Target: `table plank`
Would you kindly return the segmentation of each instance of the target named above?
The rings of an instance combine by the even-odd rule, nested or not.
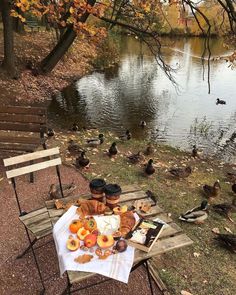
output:
[[[121,203],[128,201],[128,200],[141,199],[145,197],[146,197],[146,193],[140,189],[141,188],[136,185],[127,185],[123,187],[122,186]],[[76,200],[80,198],[90,198],[91,196],[91,194],[80,194],[82,195],[73,196],[69,196],[65,198],[62,199],[63,202],[67,203],[70,201]],[[45,202],[47,209],[50,209],[55,208],[55,200],[50,200]]]

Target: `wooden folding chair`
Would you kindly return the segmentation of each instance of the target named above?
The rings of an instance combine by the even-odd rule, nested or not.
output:
[[[43,294],[45,290],[43,279],[40,270],[34,247],[33,246],[36,242],[38,240],[48,235],[52,232],[52,225],[46,208],[41,208],[29,213],[26,212],[22,209],[17,191],[16,180],[15,178],[20,176],[44,169],[46,168],[55,166],[57,175],[59,181],[61,196],[64,197],[63,192],[59,167],[61,163],[61,159],[59,153],[59,148],[58,147],[50,149],[39,151],[9,158],[3,160],[4,166],[9,169],[6,172],[7,179],[10,179],[14,190],[18,208],[19,210],[19,217],[21,221],[24,225],[26,233],[29,242],[29,246],[16,258],[21,258],[30,250],[32,250],[33,256],[43,288],[41,293]],[[29,232],[31,232],[34,236],[34,240],[31,240]],[[37,163],[32,164],[32,161],[37,161]],[[15,167],[16,165],[20,165],[20,167]]]

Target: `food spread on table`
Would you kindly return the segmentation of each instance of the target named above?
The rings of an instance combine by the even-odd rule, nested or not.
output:
[[[95,258],[100,259],[106,259],[110,256],[115,254],[124,252],[127,250],[128,244],[126,240],[125,240],[132,231],[140,218],[135,212],[142,213],[146,213],[150,212],[153,203],[149,201],[135,200],[132,206],[123,205],[119,205],[121,190],[120,186],[116,184],[110,184],[106,185],[102,179],[96,179],[91,181],[90,188],[92,196],[92,199],[86,199],[80,198],[72,200],[66,203],[65,200],[55,200],[55,207],[58,209],[63,209],[66,211],[73,205],[77,206],[76,212],[78,218],[70,221],[68,228],[70,232],[65,245],[68,251],[74,252],[78,250],[78,256],[74,258],[74,262],[81,264],[88,263]],[[103,215],[103,219],[99,219],[99,229],[96,220]]]
[[[74,260],[75,262],[84,264],[90,262],[95,255],[99,259],[106,259],[108,256],[126,251],[127,247],[127,242],[122,238],[132,229],[136,222],[136,220],[132,211],[128,211],[121,213],[123,209],[119,210],[119,226],[118,231],[115,224],[112,227],[112,216],[106,216],[107,222],[105,220],[103,228],[106,232],[109,228],[105,228],[110,225],[110,234],[103,234],[97,227],[97,223],[95,219],[92,215],[98,216],[104,214],[106,207],[104,204],[95,200],[81,200],[77,209],[78,219],[73,220],[68,226],[71,233],[66,242],[66,246],[69,251],[76,251],[79,249],[85,252],[85,254],[77,256]],[[91,253],[88,256],[87,253]]]

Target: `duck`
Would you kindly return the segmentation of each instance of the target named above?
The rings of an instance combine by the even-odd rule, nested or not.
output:
[[[79,155],[84,151],[85,151],[81,146],[74,141],[75,140],[70,139],[68,143],[69,143],[68,146],[67,150],[68,148],[68,150],[71,154],[75,154]]]
[[[52,128],[48,128],[47,132],[47,136],[50,137],[54,136],[55,134],[54,130]]]
[[[180,218],[179,216],[179,220],[185,221],[186,222],[199,224],[204,222],[208,217],[208,209],[207,211],[208,206],[208,202],[205,200],[203,201],[202,201],[201,205],[190,210],[183,214],[181,214]]]
[[[141,152],[140,150],[138,153],[129,155],[128,157],[127,155],[128,160],[133,164],[136,164],[142,161],[143,159],[144,161],[144,157],[142,153]]]
[[[189,166],[185,168],[171,168],[169,171],[171,174],[177,178],[187,178],[192,172],[192,168]]]
[[[233,213],[236,213],[236,197],[234,197],[232,201],[232,204],[228,203],[226,203],[216,204],[212,206],[213,210],[219,214],[224,216],[228,218],[230,221],[234,223],[234,222],[230,215]]]
[[[214,198],[218,196],[220,192],[221,188],[221,187],[218,179],[214,184],[213,186],[207,185],[207,184],[203,186],[203,190],[205,194],[208,198]]]
[[[132,136],[129,130],[126,130],[125,134],[120,136],[119,137],[120,140],[125,141],[129,140],[133,137]]]
[[[78,124],[74,123],[73,124],[71,130],[72,131],[78,131],[79,129],[79,128]]]
[[[150,176],[155,173],[155,168],[153,166],[153,159],[149,159],[149,160],[145,168],[145,173],[149,176]]]
[[[147,197],[152,199],[154,203],[154,205],[156,205],[158,201],[158,196],[150,190],[147,190],[146,193]]]
[[[150,143],[149,143],[146,148],[144,152],[145,155],[152,155],[154,152],[154,148],[152,144]]]
[[[227,172],[227,178],[232,182],[236,182],[236,172]]]
[[[196,146],[197,145],[193,145],[192,153],[192,157],[196,158],[197,156],[198,158],[198,150]]]
[[[140,121],[140,122],[139,126],[143,128],[146,127],[147,123],[144,121]]]
[[[60,185],[58,184],[53,184],[50,186],[49,193],[50,197],[54,199],[58,199],[62,198],[61,193]],[[66,197],[70,195],[76,188],[76,186],[73,182],[69,184],[62,184],[62,186],[63,196]]]
[[[109,156],[114,156],[118,153],[117,146],[116,142],[113,142],[108,151]]]
[[[232,190],[236,195],[236,184],[235,182],[232,186]]]
[[[88,146],[92,147],[96,147],[100,145],[104,142],[104,136],[103,134],[99,134],[98,137],[98,138],[87,139],[86,141]]]
[[[85,157],[85,151],[82,151],[80,156],[77,158],[76,157],[76,161],[75,166],[78,168],[82,167],[83,168],[87,166],[88,166],[88,165],[90,161],[89,159]]]
[[[221,245],[225,247],[229,250],[234,253],[236,253],[236,235],[234,234],[217,234],[217,238],[216,236],[215,238]]]
[[[226,101],[222,100],[218,98],[217,97],[216,104],[216,105],[220,104],[224,105],[222,104],[226,104]]]

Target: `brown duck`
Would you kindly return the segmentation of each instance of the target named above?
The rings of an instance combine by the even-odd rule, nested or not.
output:
[[[221,245],[225,247],[234,253],[236,253],[236,235],[234,234],[218,234],[216,238],[215,239],[219,241]]]
[[[148,145],[145,150],[144,153],[146,155],[152,155],[154,153],[154,149],[152,145],[153,144],[148,144]]]
[[[197,156],[198,158],[198,150],[196,146],[197,145],[193,145],[192,153],[192,157],[196,158]]]
[[[231,216],[232,213],[236,213],[236,197],[234,197],[232,203],[233,204],[227,203],[217,204],[212,206],[213,210],[219,214],[224,216],[230,220],[232,222],[234,222]]]
[[[232,186],[232,190],[236,195],[236,184],[235,182]]]
[[[76,161],[75,166],[78,168],[82,167],[83,168],[87,166],[88,166],[88,165],[90,161],[89,159],[85,157],[85,151],[82,151],[80,156],[77,158],[76,157]]]
[[[180,179],[181,178],[187,178],[192,172],[192,168],[189,166],[185,168],[171,168],[169,171],[173,176]]]
[[[153,166],[153,159],[150,159],[147,164],[145,168],[145,171],[146,175],[150,176],[151,175],[155,173],[155,168]]]
[[[221,190],[221,187],[218,179],[214,184],[213,186],[207,185],[207,184],[203,186],[203,190],[205,194],[208,198],[214,198],[218,196]]]
[[[68,150],[71,155],[79,155],[84,151],[85,151],[79,144],[74,141],[75,140],[70,139],[68,143]]]
[[[50,186],[49,193],[50,197],[53,199],[58,199],[62,197],[61,194],[60,185],[58,184],[53,184]],[[71,184],[62,184],[62,188],[64,197],[66,197],[70,195],[76,188],[76,185],[73,183],[69,183]]]
[[[139,151],[138,153],[127,156],[128,160],[133,164],[136,164],[144,160],[144,158],[143,154]]]
[[[236,172],[228,172],[227,174],[227,178],[232,182],[236,182]]]

